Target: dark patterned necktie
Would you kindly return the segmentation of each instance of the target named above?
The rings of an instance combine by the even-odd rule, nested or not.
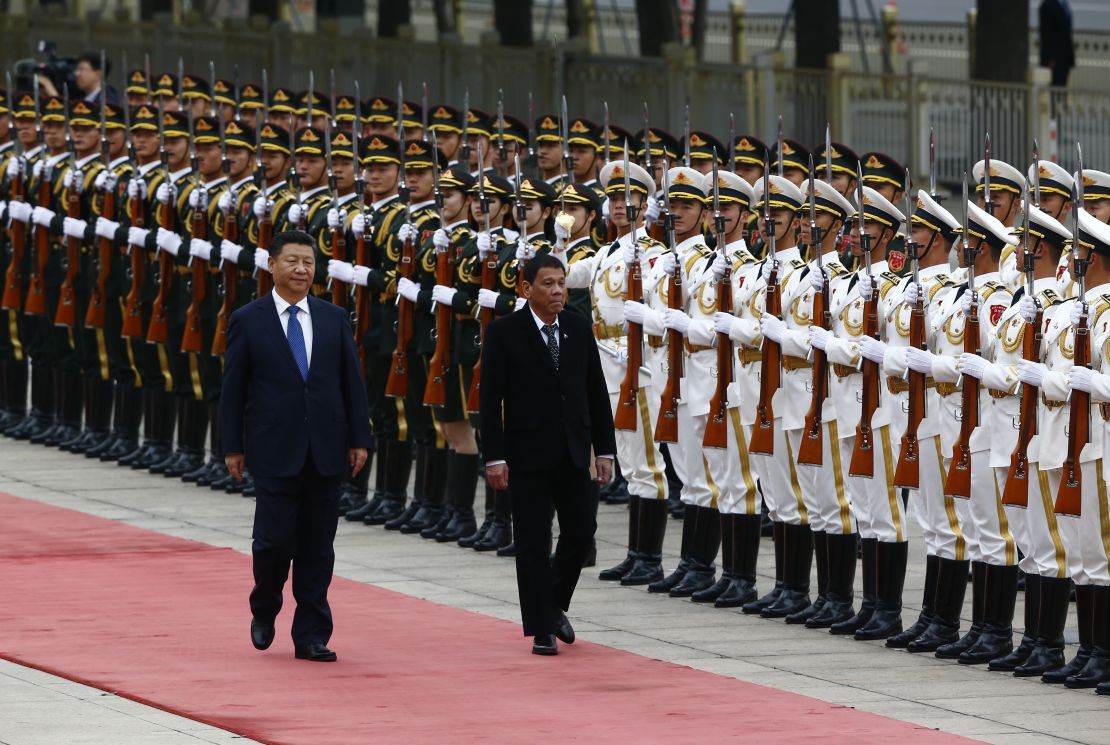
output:
[[[547,338],[547,345],[554,366],[557,372],[559,369],[559,358],[560,352],[559,345],[556,338],[558,327],[552,324],[547,324],[542,327],[543,332]]]

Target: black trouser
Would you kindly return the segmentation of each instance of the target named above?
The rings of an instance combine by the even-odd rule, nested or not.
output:
[[[257,499],[252,542],[254,587],[250,595],[250,605],[253,616],[264,623],[271,623],[282,607],[282,592],[292,563],[292,591],[297,604],[292,626],[292,639],[298,647],[314,643],[328,643],[334,626],[326,593],[331,581],[335,557],[333,545],[337,526],[340,476],[320,476],[310,454],[299,475],[286,478],[267,478],[255,474],[254,481]]]
[[[593,498],[588,469],[578,468],[566,458],[559,468],[538,471],[514,470],[510,465],[509,486],[516,552],[516,569],[524,636],[534,636],[554,633],[559,610],[567,611],[585,559],[591,547],[596,529]],[[558,516],[560,533],[554,561],[550,560],[551,525],[554,514]]]

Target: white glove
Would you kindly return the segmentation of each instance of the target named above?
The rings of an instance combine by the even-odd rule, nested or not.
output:
[[[960,373],[977,379],[982,380],[986,371],[992,364],[984,358],[978,355],[966,352],[961,354],[957,363],[957,367]]]
[[[98,237],[106,239],[114,239],[116,233],[120,227],[120,223],[108,219],[104,217],[98,217],[97,221],[94,228],[95,233]]]
[[[147,186],[145,180],[141,178],[133,178],[128,181],[127,189],[128,199],[134,199],[145,200],[147,196]]]
[[[554,224],[555,242],[556,247],[561,250],[565,246],[566,242],[570,239],[571,235],[570,231],[567,229],[556,220]]]
[[[48,171],[45,159],[40,159],[34,163],[32,170],[32,174],[34,178],[38,179],[42,178],[45,173],[48,177],[52,171],[52,166]]]
[[[399,298],[400,296],[411,302],[416,302],[420,289],[420,285],[405,277],[401,277],[398,281],[397,290]]]
[[[6,174],[9,181],[13,180],[24,173],[26,169],[26,160],[22,157],[12,157],[7,164]]]
[[[860,354],[866,359],[881,365],[883,362],[887,348],[887,344],[869,335],[865,335],[860,338]]]
[[[513,310],[518,311],[527,305],[527,298],[522,297],[518,297],[515,301],[515,306]]]
[[[723,251],[719,250],[715,252],[715,257],[709,268],[714,280],[718,281],[723,277],[728,266],[728,260]]]
[[[442,228],[438,228],[433,235],[433,244],[437,251],[446,251],[450,245],[450,238],[446,230]]]
[[[451,306],[454,297],[457,292],[455,288],[437,284],[433,287],[432,298],[434,302],[448,306]]]
[[[1085,367],[1072,367],[1069,372],[1068,386],[1074,390],[1090,392],[1093,400],[1103,402],[1110,400],[1110,377],[1103,373],[1099,373]]]
[[[691,318],[680,310],[668,308],[664,311],[663,318],[664,326],[668,329],[677,331],[685,335],[688,333],[691,323]]]
[[[652,198],[647,200],[647,204],[644,210],[644,217],[645,225],[649,226],[658,220],[661,211],[659,201],[656,199]]]
[[[535,250],[522,236],[517,240],[516,257],[519,263],[531,260],[535,255]]]
[[[192,238],[189,244],[189,255],[196,258],[206,261],[210,260],[213,247],[209,241],[202,239]]]
[[[366,220],[364,215],[360,212],[353,217],[351,224],[351,231],[356,239],[364,235],[366,226]]]
[[[760,273],[762,278],[765,283],[769,282],[772,271],[777,271],[781,269],[781,265],[780,262],[768,259],[763,262]]]
[[[763,336],[777,343],[781,343],[784,333],[787,329],[785,324],[782,320],[771,314],[764,312],[760,320],[760,326]]]
[[[935,355],[928,351],[911,346],[907,348],[906,357],[907,367],[916,372],[928,375],[932,374],[933,366],[933,362]]]
[[[352,276],[351,283],[366,287],[368,284],[368,276],[371,268],[364,266],[354,266],[352,269]]]
[[[1018,303],[1018,313],[1026,323],[1032,323],[1036,320],[1037,304],[1033,298],[1027,294],[1023,294]]]
[[[874,285],[873,278],[866,272],[862,271],[858,273],[858,281],[860,297],[864,299],[870,299]]]
[[[98,173],[94,181],[94,185],[97,190],[106,192],[114,190],[118,181],[117,175],[113,172],[105,169]]]
[[[269,252],[265,249],[260,247],[255,249],[254,256],[254,260],[256,268],[263,271],[269,272]]]
[[[230,214],[234,208],[234,201],[232,193],[230,190],[226,190],[221,193],[217,205],[221,213],[226,216]]]
[[[1043,364],[1024,360],[1020,360],[1018,364],[1018,378],[1023,384],[1039,388],[1043,384],[1045,376],[1047,372],[1047,367]]]
[[[33,210],[31,205],[22,201],[14,200],[8,203],[8,212],[13,221],[14,220],[25,223],[29,223]]]
[[[920,297],[921,293],[921,287],[919,283],[913,282],[911,281],[907,286],[903,296],[903,303],[910,305],[915,305]]]
[[[190,193],[188,199],[189,206],[195,210],[204,210],[207,206],[207,191],[204,187],[196,186]]]
[[[657,269],[667,276],[671,276],[674,272],[676,263],[675,251],[667,251],[658,258],[655,265]]]
[[[150,230],[133,226],[128,229],[128,243],[132,245],[143,246],[149,236]]]
[[[87,228],[87,222],[76,218],[65,217],[63,223],[63,234],[68,237],[78,239],[83,239]]]
[[[731,330],[733,322],[737,318],[731,314],[719,311],[714,314],[714,325],[716,333],[729,334]]]
[[[960,301],[960,308],[964,314],[966,316],[970,314],[972,304],[973,296],[977,296],[977,294],[967,290],[965,290],[962,295]]]
[[[168,182],[162,182],[158,187],[156,191],[155,197],[157,201],[163,204],[169,204],[175,200],[177,192],[176,186]]]
[[[0,200],[0,222],[2,222],[3,218],[6,213],[7,209],[7,204],[6,200]]]
[[[66,172],[63,178],[63,186],[68,190],[79,194],[83,191],[84,175],[80,169],[73,168],[69,168]]]
[[[226,262],[237,263],[240,255],[243,250],[243,247],[226,239],[222,239],[220,247],[221,263]]]
[[[177,234],[159,226],[157,233],[156,244],[158,248],[168,253],[172,256],[176,257],[183,239]]]
[[[339,230],[345,220],[345,211],[343,211],[342,216],[340,211],[333,207],[329,209],[326,216],[328,228],[331,230]]]
[[[641,302],[630,300],[624,301],[624,317],[627,322],[642,325],[647,312],[646,306]]]
[[[811,286],[815,291],[819,292],[823,291],[825,279],[825,270],[823,269],[812,268],[809,274],[809,278]]]
[[[829,331],[819,326],[811,325],[808,332],[809,341],[812,347],[823,351],[827,349],[828,342],[832,335]]]
[[[33,207],[33,209],[31,217],[34,224],[44,227],[49,227],[55,216],[54,211],[40,206]]]
[[[287,215],[288,220],[290,224],[299,225],[307,213],[306,207],[304,204],[295,202],[290,205]]]
[[[637,247],[630,245],[622,247],[621,257],[626,267],[631,266],[635,260],[639,252]]]
[[[1085,303],[1078,300],[1072,304],[1070,315],[1070,322],[1073,328],[1078,328],[1085,308]],[[1089,308],[1086,313],[1089,317]],[[39,209],[35,207],[36,211]]]
[[[478,297],[478,305],[482,308],[491,309],[495,309],[500,296],[499,293],[493,290],[483,288],[479,290]]]
[[[345,283],[351,283],[353,276],[353,265],[348,262],[333,259],[328,261],[327,276],[334,280]]]
[[[403,223],[398,230],[398,239],[403,243],[412,239],[416,234],[416,227],[411,223]]]
[[[620,347],[615,350],[614,359],[619,366],[627,368],[628,360],[628,350],[624,347]]]
[[[275,205],[273,201],[264,196],[256,197],[252,205],[252,210],[255,216],[260,220],[264,218],[266,214],[272,214]]]
[[[492,250],[492,240],[490,234],[487,232],[483,231],[478,233],[476,241],[480,260],[484,261],[489,255]]]

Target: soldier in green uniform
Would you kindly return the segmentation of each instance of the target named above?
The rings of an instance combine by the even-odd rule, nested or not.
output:
[[[292,158],[290,133],[282,126],[271,120],[263,123],[258,138],[260,150],[261,174],[255,173],[255,180],[260,182],[259,193],[254,197],[251,209],[241,235],[244,250],[239,257],[240,269],[256,278],[259,272],[268,272],[268,247],[260,244],[260,225],[267,220],[273,228],[286,223],[285,215],[295,196],[287,179]],[[257,279],[247,282],[251,297],[256,293]]]
[[[133,107],[141,106],[150,102],[151,98],[150,80],[148,82],[145,70],[141,68],[134,68],[128,74],[125,92],[127,100],[127,104]]]
[[[712,172],[714,159],[720,167],[724,168],[727,155],[727,149],[722,142],[709,133],[702,131],[692,131],[690,135],[689,149],[690,155],[690,166],[704,175]]]
[[[362,102],[362,122],[364,126],[363,132],[364,136],[370,136],[379,135],[387,137],[394,137],[397,133],[397,124],[396,119],[397,103],[394,99],[383,96],[374,96]]]
[[[862,157],[863,184],[874,189],[891,203],[897,205],[902,203],[904,190],[910,185],[905,183],[906,167],[888,155],[878,152],[867,152]],[[910,269],[904,247],[905,237],[899,232],[891,239],[887,249],[887,258],[889,270],[899,276],[904,276]]]
[[[352,95],[346,94],[338,94],[334,103],[334,116],[333,118],[336,130],[346,133],[349,139],[352,136],[354,123],[357,117],[358,103]]]
[[[312,294],[320,297],[326,293],[326,269],[331,250],[327,226],[327,211],[330,206],[325,157],[325,132],[315,127],[305,127],[296,132],[294,153],[298,183],[292,199],[282,221],[275,221],[275,233],[295,229],[303,230],[313,237],[317,253],[316,275],[311,290]]]
[[[557,211],[553,228],[555,238],[553,245],[556,250],[565,252],[569,266],[578,261],[593,256],[599,248],[590,227],[595,225],[601,212],[601,200],[594,188],[582,183],[563,184],[556,197]],[[572,288],[567,291],[567,309],[579,312],[586,318],[592,318],[589,288]]]
[[[561,124],[559,116],[554,114],[546,114],[537,118],[534,123],[535,133],[535,152],[537,165],[541,178],[551,184],[556,182],[561,178],[563,165],[562,156],[562,135]]]
[[[808,159],[810,154],[809,149],[796,140],[787,138],[782,141],[781,154],[777,141],[771,149],[771,159],[770,166],[773,173],[778,173],[781,165],[781,175],[799,187],[809,176]]]
[[[517,118],[509,115],[502,115],[503,124],[496,117],[491,121],[492,135],[490,139],[490,146],[493,151],[492,158],[496,174],[504,178],[510,178],[514,176],[515,162],[515,156],[519,153],[522,159],[526,157],[529,133],[527,125]]]
[[[519,237],[500,254],[498,274],[502,298],[496,310],[501,314],[511,312],[523,299],[519,294],[520,275],[524,263],[542,253],[550,253],[552,246],[548,236],[553,234],[553,211],[556,199],[556,190],[546,181],[525,177],[519,182],[520,204],[514,206],[513,212],[523,208],[524,218]]]
[[[240,123],[255,131],[262,123],[260,119],[262,110],[265,105],[262,87],[254,83],[244,83],[239,90],[239,105]]]
[[[449,167],[457,164],[461,142],[462,126],[462,112],[448,104],[439,104],[432,107],[429,113],[429,130],[436,132],[437,144],[447,159]]]

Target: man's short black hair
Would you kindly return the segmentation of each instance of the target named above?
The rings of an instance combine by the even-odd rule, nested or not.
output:
[[[557,269],[565,274],[566,270],[564,266],[560,261],[550,254],[544,254],[531,259],[525,266],[522,275],[524,281],[530,284],[534,283],[540,270],[544,268],[552,268]]]
[[[89,51],[78,56],[76,62],[79,63],[83,61],[88,63],[93,70],[101,71],[105,78],[110,73],[111,65],[109,58],[105,57],[105,69],[101,70],[101,60],[100,53]]]
[[[275,259],[279,256],[286,245],[305,245],[314,248],[315,244],[313,239],[307,232],[299,230],[290,230],[277,234],[271,242],[268,248],[269,255]]]

